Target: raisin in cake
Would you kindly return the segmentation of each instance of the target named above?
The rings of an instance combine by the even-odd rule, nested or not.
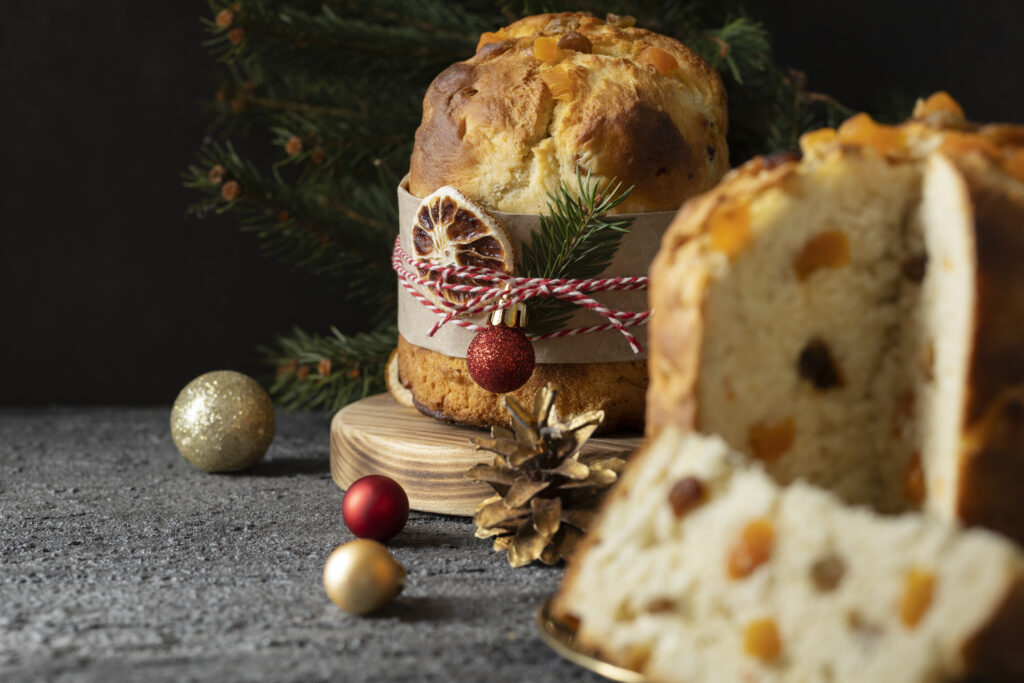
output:
[[[649,435],[670,424],[721,435],[730,445],[763,461],[769,472],[784,483],[801,477],[837,492],[842,498],[887,512],[924,508],[944,518],[985,525],[1024,541],[1024,507],[1018,500],[1024,476],[1024,127],[970,125],[949,95],[938,94],[919,104],[912,120],[900,126],[879,126],[862,113],[840,126],[803,137],[804,159],[758,158],[731,173],[715,190],[685,204],[667,234],[652,269],[651,378],[647,409]]]
[[[1024,558],[1015,544],[985,529],[965,530],[918,512],[893,517],[849,506],[830,493],[800,482],[781,487],[758,463],[729,448],[722,440],[668,427],[633,459],[624,479],[611,494],[600,519],[571,563],[552,608],[556,618],[575,625],[578,643],[607,660],[645,673],[651,680],[696,683],[856,682],[915,683],[968,680],[1024,681]]]
[[[590,172],[601,182],[616,178],[633,191],[615,212],[628,214],[676,210],[685,199],[711,188],[728,170],[726,94],[718,74],[693,51],[672,38],[632,26],[624,17],[606,22],[585,12],[532,15],[481,38],[476,55],[441,72],[427,90],[410,164],[409,192],[423,198],[443,186],[453,186],[489,210],[521,214],[546,213],[549,196],[563,182],[575,188],[577,171]],[[643,427],[647,369],[646,359],[621,362],[538,363],[531,381],[514,395],[527,402],[537,388],[556,382],[568,411],[605,410],[605,429]],[[500,397],[477,386],[470,378],[464,358],[445,355],[399,337],[398,371],[422,412],[462,424],[486,426],[507,421]]]

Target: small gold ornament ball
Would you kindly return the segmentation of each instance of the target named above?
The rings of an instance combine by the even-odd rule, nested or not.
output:
[[[357,539],[337,547],[329,556],[324,567],[323,581],[328,597],[339,607],[349,613],[360,615],[372,612],[382,607],[403,590],[406,579],[405,570],[380,542],[369,539]]]
[[[236,471],[250,467],[261,459],[266,452],[274,436],[275,424],[273,403],[264,389],[252,378],[234,371],[215,371],[198,376],[183,388],[174,402],[170,421],[173,440],[182,456],[195,467],[208,472]]]

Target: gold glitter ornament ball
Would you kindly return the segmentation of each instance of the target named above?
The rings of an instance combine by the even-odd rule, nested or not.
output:
[[[381,543],[370,539],[357,539],[337,547],[329,556],[324,566],[323,581],[327,596],[340,608],[350,613],[360,615],[370,613],[382,607],[402,591],[406,582],[406,571]]]
[[[252,378],[234,371],[214,371],[197,377],[184,387],[174,402],[170,422],[172,437],[181,455],[195,467],[208,472],[236,471],[248,468],[260,460],[266,452],[274,436],[275,424],[273,403],[264,389]]]

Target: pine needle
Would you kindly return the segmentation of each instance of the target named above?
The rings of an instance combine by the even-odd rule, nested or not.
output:
[[[613,178],[603,185],[588,172],[585,177],[578,168],[575,193],[563,182],[555,193],[548,195],[548,214],[541,217],[539,227],[522,249],[522,269],[524,277],[585,279],[597,276],[608,268],[624,236],[634,220],[627,218],[606,216],[629,196],[632,187],[622,190],[620,183]],[[541,334],[561,329],[572,315],[575,308],[571,303],[552,298],[531,300],[529,307],[528,324],[531,333]]]

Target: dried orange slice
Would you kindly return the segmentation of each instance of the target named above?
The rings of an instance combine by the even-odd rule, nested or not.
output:
[[[395,401],[401,405],[408,407],[414,407],[413,399],[411,390],[402,383],[399,373],[398,366],[398,350],[397,348],[392,351],[389,357],[386,367],[385,376],[387,390]]]
[[[441,266],[480,266],[511,275],[514,269],[514,253],[510,238],[501,222],[486,210],[451,186],[445,186],[423,199],[418,210],[412,232],[413,248],[417,259]],[[448,283],[486,286],[493,284],[466,276],[450,276]],[[471,294],[446,290],[442,295],[451,302],[462,303],[472,298]],[[422,277],[433,282],[440,277],[438,272],[419,270]]]

